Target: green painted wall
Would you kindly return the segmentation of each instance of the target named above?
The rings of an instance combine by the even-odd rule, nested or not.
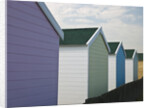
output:
[[[100,34],[91,46],[90,45],[89,52],[89,80],[88,85],[89,83],[88,88],[88,98],[99,96],[104,93],[107,92],[108,88],[108,52],[104,43],[103,39],[101,35]]]

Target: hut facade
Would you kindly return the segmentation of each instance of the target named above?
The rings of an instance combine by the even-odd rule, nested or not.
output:
[[[55,105],[57,104],[58,90],[58,74],[59,40],[61,37],[63,40],[63,32],[48,9],[44,3],[15,1],[8,1],[7,6],[7,66],[7,107],[23,107],[30,106]]]
[[[60,41],[60,46],[59,67],[59,83],[58,100],[58,104],[69,104],[84,103],[85,99],[98,96],[108,91],[108,52],[110,52],[110,49],[107,42],[106,41],[102,28],[98,28],[89,28],[69,29],[64,29],[64,41]]]
[[[126,66],[125,71],[126,69],[125,75],[125,79],[126,83],[134,81],[138,79],[138,58],[136,50],[132,49],[127,49],[125,50],[126,54]]]
[[[109,55],[109,62],[108,71],[109,69],[108,73],[109,71],[108,76],[108,89],[109,91],[115,89],[115,88],[120,86],[124,84],[125,84],[125,60],[126,56],[123,46],[122,42],[110,42],[108,43],[111,50],[111,51]]]

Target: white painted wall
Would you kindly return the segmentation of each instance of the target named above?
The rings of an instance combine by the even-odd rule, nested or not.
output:
[[[85,46],[70,46],[66,47],[64,46],[60,46],[59,61],[59,74],[58,99],[58,104],[75,104],[84,103],[87,98],[88,94],[88,48]]]
[[[5,31],[6,33],[5,26],[6,26],[5,21],[6,20],[5,17],[5,10],[6,12],[5,4],[5,0],[0,0],[0,108],[6,108],[7,106],[7,99],[6,101],[7,97],[7,91],[5,90],[7,90],[6,86],[7,88],[6,84],[7,86],[6,78],[7,74],[6,73],[6,35]]]
[[[116,55],[109,55],[108,58],[108,91],[110,91],[116,88]]]
[[[125,62],[125,66],[126,64],[125,69],[125,82],[128,83],[133,81],[133,74],[134,76],[133,71],[133,59],[126,59]]]

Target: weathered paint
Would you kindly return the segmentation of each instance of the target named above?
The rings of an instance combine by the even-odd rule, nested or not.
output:
[[[117,76],[117,80],[116,78],[117,82],[116,80],[117,85],[116,83],[117,87],[118,87],[124,84],[125,84],[125,55],[123,50],[124,50],[122,46],[122,44],[118,51],[117,56],[117,62],[116,60],[117,66],[116,64],[117,70],[116,68],[117,72],[116,74]]]
[[[108,91],[108,54],[107,49],[105,45],[104,41],[101,35],[100,34],[97,38],[89,48],[89,72],[88,81],[89,79],[88,84],[88,98],[99,96],[104,93]]]
[[[60,46],[59,63],[59,79],[58,96],[58,104],[77,104],[81,103],[81,104],[85,102],[85,99],[87,99],[87,94],[88,70],[88,48],[85,46]]]
[[[133,77],[134,81],[138,79],[138,59],[137,54],[136,52],[134,59],[133,58],[134,62],[134,79]]]
[[[35,2],[20,2],[12,1],[8,2],[7,16],[7,20],[8,24],[7,25],[8,29],[7,34],[7,49],[8,47],[7,56],[7,65],[8,63],[7,70],[8,88],[7,90],[8,94],[7,99],[8,97],[8,107],[24,107],[28,106],[51,105],[56,105],[57,103],[58,78],[58,67],[59,45],[59,37],[39,7]]]

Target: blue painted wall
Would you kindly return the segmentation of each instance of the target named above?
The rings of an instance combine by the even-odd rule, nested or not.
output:
[[[7,65],[8,63],[7,72],[7,80],[8,82],[7,87],[7,91],[8,107],[23,107],[30,106],[57,105],[58,79],[58,67],[59,45],[59,37],[39,7],[35,2],[23,2],[9,1],[7,8],[7,22],[8,20],[7,29],[7,49],[8,47],[7,54]]]
[[[134,73],[133,77],[135,77],[132,79],[137,80],[138,78],[138,59],[137,52],[134,59]]]
[[[125,56],[123,51],[123,47],[121,46],[118,52],[117,57],[117,66],[116,64],[117,68],[117,73],[116,71],[117,75],[117,80],[116,78],[117,81],[117,85],[116,83],[117,87],[118,87],[124,84],[125,84]]]

